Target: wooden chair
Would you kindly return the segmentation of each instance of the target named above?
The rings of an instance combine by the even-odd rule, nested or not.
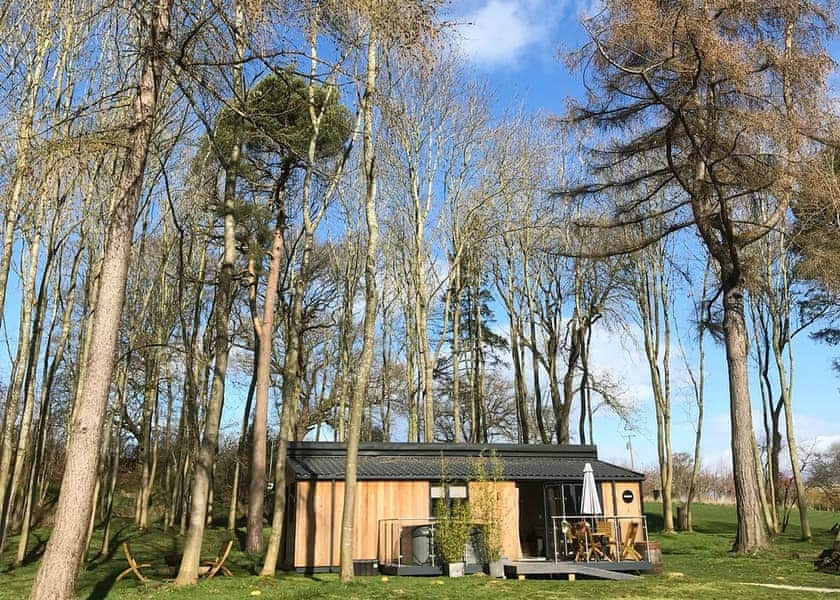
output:
[[[142,563],[138,564],[132,555],[130,549],[128,542],[123,542],[123,550],[129,566],[117,576],[116,581],[119,581],[129,574],[133,573],[139,581],[144,582],[148,581],[147,577],[143,575],[140,569],[150,567],[152,563]]]
[[[574,560],[577,562],[585,562],[589,560],[590,553],[590,549],[587,543],[586,536],[586,527],[584,523],[575,523],[572,530],[573,550],[575,555]]]
[[[222,544],[217,555],[214,559],[202,561],[201,566],[206,569],[206,572],[202,573],[202,576],[208,579],[212,578],[220,571],[225,576],[232,576],[232,573],[224,564],[228,557],[233,546],[233,540],[229,540]]]
[[[586,541],[589,548],[589,560],[610,560],[603,550],[600,538],[594,535],[588,522],[585,527],[585,531]]]
[[[588,562],[591,560],[608,560],[601,547],[601,545],[592,534],[589,524],[585,522],[581,522],[574,525],[574,537],[575,561],[580,562]]]
[[[595,536],[602,540],[606,540],[606,542],[601,544],[602,547],[605,551],[608,560],[615,560],[617,556],[617,546],[615,538],[615,530],[611,522],[604,520],[600,520],[596,522]]]
[[[642,557],[635,548],[635,542],[639,526],[638,522],[632,521],[628,527],[622,544],[620,556],[622,560],[642,561]]]

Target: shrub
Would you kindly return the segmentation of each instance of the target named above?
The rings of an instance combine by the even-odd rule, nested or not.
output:
[[[472,529],[472,516],[469,503],[458,499],[453,500],[451,506],[447,504],[443,498],[437,500],[435,507],[435,516],[437,520],[435,527],[435,540],[438,552],[444,563],[454,563],[463,561],[465,548]]]
[[[476,518],[482,521],[482,557],[485,562],[494,562],[500,560],[502,556],[502,498],[497,484],[502,478],[503,468],[501,460],[493,450],[490,455],[490,471],[488,472],[483,458],[479,458],[473,463],[474,479],[477,484],[474,501]]]

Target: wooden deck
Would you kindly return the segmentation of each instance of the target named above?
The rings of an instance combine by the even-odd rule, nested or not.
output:
[[[514,579],[520,576],[531,577],[548,577],[573,575],[591,578],[615,580],[633,580],[638,578],[638,573],[652,569],[651,563],[644,561],[621,561],[617,562],[601,561],[587,563],[573,562],[533,561],[511,561],[504,565],[505,577]]]
[[[515,561],[505,562],[504,567],[505,578],[515,579],[520,576],[545,578],[560,577],[564,578],[573,575],[587,578],[617,580],[633,580],[638,578],[638,573],[653,569],[651,563],[644,561],[622,561],[616,562],[600,561],[587,563],[571,562],[537,561]],[[379,571],[386,575],[417,576],[441,576],[443,572],[441,566],[404,564],[399,566],[395,564],[379,564]],[[467,575],[481,572],[483,566],[468,564],[465,571]]]
[[[404,576],[439,576],[443,575],[443,568],[440,564],[433,566],[428,564],[420,565],[404,564],[400,565],[394,564],[380,564],[380,572],[385,575]],[[467,564],[465,567],[465,574],[469,575],[482,572],[484,571],[482,565],[474,564]]]

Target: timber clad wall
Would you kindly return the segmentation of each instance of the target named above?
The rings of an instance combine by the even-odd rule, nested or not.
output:
[[[397,552],[408,550],[400,547],[407,541],[396,538],[396,527],[388,534],[382,519],[422,519],[430,516],[430,483],[426,481],[358,481],[358,486],[354,533],[354,559],[396,563]],[[294,511],[294,568],[323,568],[338,565],[344,481],[299,481],[295,484]],[[520,559],[522,554],[519,536],[519,490],[515,481],[498,482],[501,500],[503,556],[511,560]],[[639,482],[601,482],[604,515],[641,516],[641,487]],[[480,492],[480,485],[493,485],[469,482],[469,497],[473,502]],[[626,491],[633,492],[633,500],[629,503],[623,501],[622,494]],[[622,538],[631,520],[620,520]],[[641,527],[637,534],[637,541],[644,539]],[[404,527],[408,528],[420,523],[406,523]]]
[[[609,481],[601,482],[602,501],[602,507],[605,515],[610,515],[615,514],[614,489],[614,483]]]
[[[359,481],[358,485],[354,535],[354,560],[396,560],[396,546],[392,549],[380,547],[386,536],[379,537],[382,519],[403,518],[407,519],[428,517],[430,509],[429,481]],[[344,483],[340,481],[301,481],[296,483],[295,505],[294,568],[320,568],[338,565]],[[520,557],[518,494],[515,482],[499,482],[502,503],[501,510],[503,517],[503,554],[512,560]],[[480,484],[469,482],[469,497],[476,498]]]
[[[313,568],[337,566],[339,562],[340,529],[344,488],[344,481],[298,481],[295,498],[296,508],[294,567],[299,568]],[[379,523],[381,519],[424,517],[429,515],[429,483],[425,481],[358,481],[357,486],[357,504],[355,518],[353,556],[355,560],[377,560],[380,554],[379,541]]]
[[[516,560],[520,558],[521,551],[519,535],[519,510],[518,491],[515,481],[496,482],[499,490],[501,503],[500,510],[502,517],[502,555],[510,560]],[[473,502],[479,493],[482,485],[495,485],[491,483],[469,482],[469,499]]]
[[[641,494],[641,482],[631,481],[633,482],[602,482],[603,509],[605,515],[630,516],[637,517],[642,515]],[[630,523],[630,519],[620,519],[622,540],[626,529]],[[641,541],[645,538],[641,525],[641,520],[637,520],[640,526],[636,535],[636,541]],[[629,504],[623,500],[622,496],[625,491],[633,492],[633,499]]]

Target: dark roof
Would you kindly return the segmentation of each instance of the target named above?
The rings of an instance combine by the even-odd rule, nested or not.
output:
[[[357,478],[361,480],[435,480],[441,478],[442,458],[445,464],[445,477],[455,479],[468,479],[473,477],[475,459],[480,456],[488,456],[493,449],[501,460],[504,480],[564,480],[581,478],[585,463],[591,463],[596,480],[614,480],[629,481],[644,480],[644,475],[597,459],[596,446],[488,444],[454,444],[362,443],[359,450]],[[315,479],[344,480],[346,445],[342,443],[318,442],[294,442],[289,444],[287,462],[297,479]],[[488,472],[492,469],[488,462],[486,468]]]

